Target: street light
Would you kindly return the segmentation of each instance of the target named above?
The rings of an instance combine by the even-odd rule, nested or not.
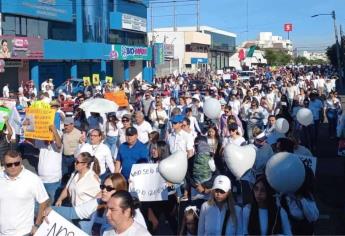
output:
[[[332,16],[333,21],[334,25],[335,38],[336,42],[336,50],[337,64],[338,74],[341,79],[343,78],[341,69],[340,54],[340,48],[338,40],[337,28],[336,23],[336,17],[334,9],[331,13],[327,14],[321,13],[323,14],[316,14],[311,16],[312,18],[324,15],[328,15]],[[342,84],[341,82],[340,84]]]

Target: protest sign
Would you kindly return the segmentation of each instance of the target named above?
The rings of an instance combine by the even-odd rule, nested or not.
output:
[[[34,236],[87,236],[87,234],[85,233],[77,227],[64,218],[54,211],[52,210],[47,217],[47,221],[50,223],[48,224],[45,220],[38,229]]]
[[[86,86],[87,86],[91,85],[91,82],[90,77],[86,76],[84,77],[83,78],[83,85]]]
[[[139,199],[139,200],[143,202],[148,201],[162,201],[168,199],[168,192],[166,182],[160,174],[158,170],[158,164],[134,164],[132,167],[130,176],[129,181],[129,192],[134,193]]]
[[[0,131],[3,130],[6,120],[7,119],[11,118],[10,117],[10,113],[11,113],[10,109],[9,109],[6,107],[0,107]]]
[[[111,84],[112,84],[113,78],[114,77],[108,76],[107,75],[105,79],[106,83]]]
[[[100,79],[99,74],[93,74],[92,77],[92,81],[93,85],[99,85],[100,83]]]
[[[119,107],[127,107],[128,105],[128,99],[124,91],[119,91],[117,92],[108,92],[104,94],[104,98],[111,101],[115,102]]]
[[[55,110],[50,108],[50,104],[39,101],[32,104],[26,111],[26,116],[23,123],[24,133],[24,138],[30,138],[34,139],[52,141],[53,139],[53,134],[49,127],[54,124]]]
[[[298,156],[305,165],[313,170],[314,174],[316,173],[317,159],[317,158],[312,156],[308,156],[298,155]]]
[[[10,109],[13,109],[16,105],[16,101],[15,99],[1,98],[0,99],[0,105],[7,107]]]
[[[222,75],[223,76],[223,80],[227,82],[231,80],[231,74],[227,73]]]

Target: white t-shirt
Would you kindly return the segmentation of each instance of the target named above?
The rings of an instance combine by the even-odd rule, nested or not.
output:
[[[88,152],[96,157],[99,163],[100,167],[101,170],[100,175],[104,174],[106,170],[106,166],[108,167],[112,174],[113,172],[114,174],[115,168],[112,155],[110,150],[108,146],[103,143],[101,143],[98,145],[92,145],[88,143],[86,143],[81,145],[77,149],[75,153],[75,157],[77,157],[80,153],[84,152]]]
[[[137,124],[132,125],[137,129],[138,135],[138,139],[144,144],[148,143],[149,139],[149,132],[150,134],[153,130],[151,125],[147,121],[143,121],[143,123],[139,125]]]
[[[114,229],[108,230],[103,233],[103,236],[151,236],[151,235],[147,230],[147,229],[142,226],[142,225],[138,223],[134,220],[133,223],[127,230],[120,234],[116,233]]]
[[[183,130],[182,130],[178,133],[174,132],[170,134],[169,135],[167,140],[171,154],[177,151],[182,151],[186,152],[189,150],[193,150],[194,148],[194,137],[190,134]]]
[[[94,198],[96,197],[96,196],[100,191],[100,181],[96,174],[91,170],[89,170],[83,177],[79,179],[79,173],[73,174],[67,184],[68,188],[69,195],[71,196],[71,202],[72,206],[77,206],[89,201]]]
[[[62,176],[62,148],[59,150],[57,147],[55,142],[52,143],[47,145],[44,141],[37,140],[35,143],[36,148],[40,149],[39,157],[38,170],[38,174],[44,183],[55,183],[61,180]]]
[[[15,235],[26,235],[30,232],[34,223],[34,213],[35,201],[41,204],[49,199],[48,195],[40,178],[39,177],[23,167],[23,169],[19,175],[12,181],[3,170],[0,174],[0,235],[4,236],[7,235],[11,236]]]

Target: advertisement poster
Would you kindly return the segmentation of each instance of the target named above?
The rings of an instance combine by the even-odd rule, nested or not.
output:
[[[39,38],[29,37],[2,36],[0,36],[0,59],[21,59],[25,60],[30,59],[43,59],[43,40]]]

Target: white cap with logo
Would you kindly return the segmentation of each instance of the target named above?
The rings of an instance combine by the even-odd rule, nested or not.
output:
[[[220,175],[216,177],[214,181],[212,189],[214,190],[216,189],[220,189],[226,192],[228,192],[231,188],[231,184],[230,180],[227,176],[223,175]]]

